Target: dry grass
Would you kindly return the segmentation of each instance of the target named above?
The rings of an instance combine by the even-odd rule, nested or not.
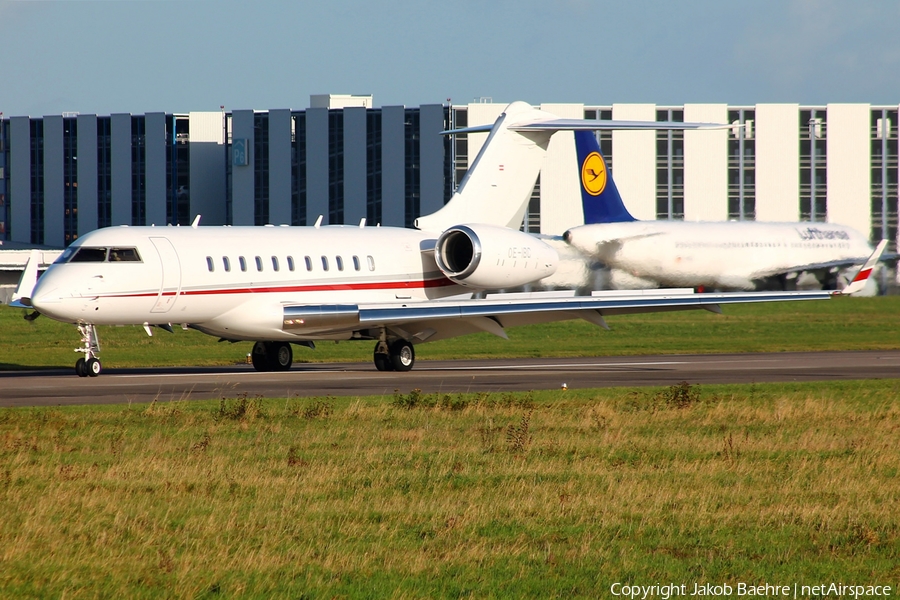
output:
[[[897,382],[851,382],[834,386],[814,384],[553,392],[509,395],[433,396],[414,391],[391,398],[265,400],[245,397],[214,402],[157,403],[150,406],[0,410],[0,596],[5,597],[443,597],[603,597],[612,582],[701,581],[793,582],[846,581],[895,585],[900,577],[900,484],[898,478],[900,407]]]

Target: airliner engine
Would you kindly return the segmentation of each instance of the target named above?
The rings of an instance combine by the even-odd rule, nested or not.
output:
[[[559,260],[556,250],[534,236],[518,231],[502,227],[480,224],[457,225],[445,230],[438,239],[435,246],[435,257],[438,267],[448,279],[460,285],[482,289],[503,289],[527,284],[551,275],[556,271]]]

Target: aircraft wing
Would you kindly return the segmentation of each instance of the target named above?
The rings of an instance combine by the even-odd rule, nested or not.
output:
[[[430,341],[480,331],[486,331],[505,338],[505,327],[580,318],[606,328],[603,316],[702,309],[718,312],[723,304],[827,299],[834,294],[828,291],[721,293],[713,294],[699,294],[690,289],[669,289],[664,290],[609,291],[595,292],[590,296],[562,295],[558,292],[495,294],[482,299],[448,300],[421,302],[330,306],[284,305],[284,329],[302,335],[301,330],[317,321],[310,316],[328,314],[341,320],[350,329],[358,330],[384,328],[401,332],[405,338],[415,342]]]

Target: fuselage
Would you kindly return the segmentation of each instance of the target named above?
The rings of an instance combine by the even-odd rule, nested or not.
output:
[[[572,228],[565,234],[570,244],[613,269],[618,269],[638,278],[655,282],[662,286],[713,287],[732,289],[753,289],[758,281],[772,276],[840,263],[863,263],[872,250],[863,235],[849,227],[823,223],[704,222],[664,221],[635,221],[631,222],[586,225]]]
[[[114,227],[97,230],[80,238],[40,277],[31,297],[34,307],[49,317],[66,322],[100,324],[184,323],[206,332],[231,339],[284,339],[341,337],[341,333],[319,336],[313,331],[307,336],[284,332],[282,305],[419,301],[472,293],[448,280],[436,267],[432,250],[436,235],[411,229],[331,226],[323,227]]]

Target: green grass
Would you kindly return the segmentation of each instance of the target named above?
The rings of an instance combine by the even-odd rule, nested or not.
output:
[[[235,398],[147,405],[0,410],[0,597],[254,598],[537,598],[608,597],[611,583],[728,583],[815,584],[831,582],[896,586],[900,578],[900,484],[896,435],[900,428],[900,384],[894,381],[555,391],[500,395],[428,395],[415,391],[393,397],[292,399]]]
[[[438,359],[533,356],[622,355],[674,353],[768,352],[772,351],[900,349],[900,296],[869,298],[849,298],[824,301],[779,303],[725,307],[722,316],[703,311],[608,317],[611,332],[579,320],[509,329],[509,341],[483,333],[416,346],[418,359]],[[226,365],[244,361],[251,343],[218,343],[216,339],[193,331],[182,331],[177,326],[174,335],[157,329],[152,339],[139,327],[99,327],[104,367],[183,365]],[[75,328],[43,317],[26,323],[20,310],[0,306],[0,368],[71,367],[77,356],[72,350],[79,344]],[[295,347],[296,362],[370,361],[374,342],[321,342],[315,351]]]

